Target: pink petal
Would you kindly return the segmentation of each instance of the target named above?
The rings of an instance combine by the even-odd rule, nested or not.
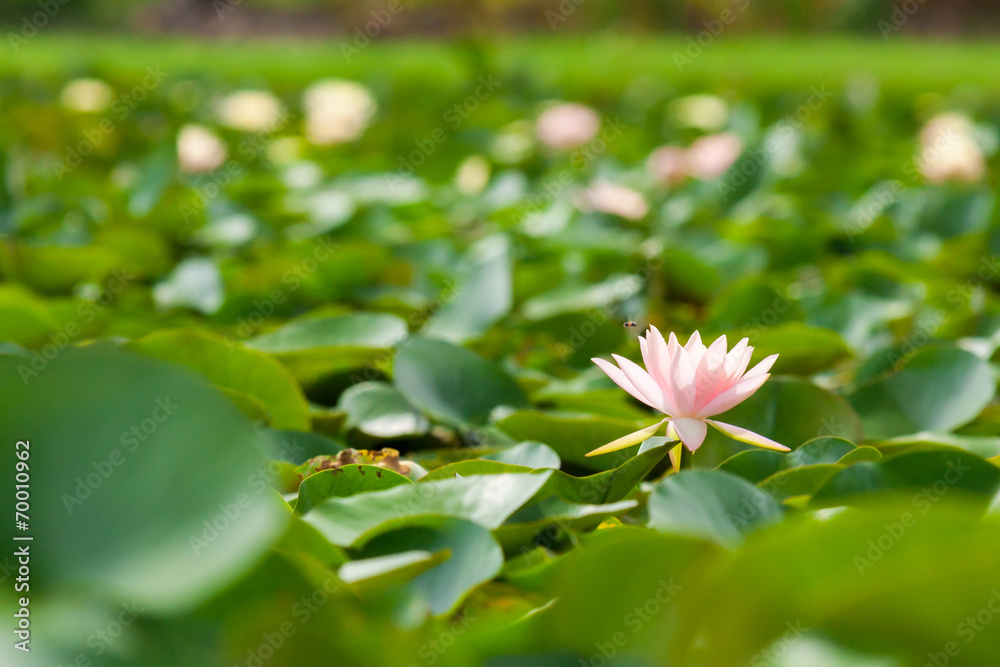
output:
[[[789,448],[761,435],[744,428],[729,424],[712,420],[707,420],[708,423],[721,432],[736,440],[764,448],[780,451],[791,451]]]
[[[742,361],[744,353],[748,346],[749,338],[744,338],[739,341],[727,355],[725,363],[725,370],[727,377],[731,378],[736,376],[736,370]],[[738,373],[742,376],[742,370]]]
[[[701,340],[701,334],[696,330],[690,337],[687,343],[684,347],[688,353],[695,367],[697,367],[706,349]]]
[[[697,397],[696,404],[705,404],[729,386],[728,379],[723,373],[726,356],[726,337],[723,335],[711,344],[702,358],[696,370],[697,382]]]
[[[653,408],[659,410],[659,407],[653,404],[632,385],[621,369],[611,363],[599,358],[593,358],[592,361],[597,365],[607,374],[610,379],[636,399]]]
[[[765,374],[751,377],[745,377],[734,385],[714,398],[698,410],[697,417],[704,418],[723,413],[741,403],[759,389],[770,374]]]
[[[644,369],[626,358],[613,354],[613,357],[627,378],[640,393],[645,396],[651,406],[660,411],[664,412],[663,393],[660,387]]]
[[[695,382],[695,367],[686,349],[680,346],[674,354],[671,363],[671,392],[678,409],[678,414],[684,415],[691,414],[694,408],[697,389]]]
[[[633,446],[642,442],[653,436],[659,428],[668,419],[664,419],[657,423],[617,439],[586,454],[587,457],[600,455]]]
[[[689,418],[676,418],[671,421],[672,427],[688,450],[692,452],[696,451],[703,443],[707,433],[707,426],[704,420]]]
[[[664,411],[668,414],[674,414],[678,412],[671,390],[669,357],[667,353],[668,347],[659,331],[652,325],[647,333],[646,344],[649,356],[646,366],[650,374],[660,387],[662,391]]]
[[[754,377],[761,374],[766,374],[773,365],[778,357],[778,353],[767,357],[760,362],[750,370],[745,373],[743,377],[744,378]]]

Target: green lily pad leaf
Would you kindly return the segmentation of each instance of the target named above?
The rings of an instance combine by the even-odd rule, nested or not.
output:
[[[498,406],[523,407],[527,400],[516,382],[500,368],[469,350],[443,341],[412,337],[401,348],[396,356],[394,366],[394,383],[406,399],[434,418],[458,426],[481,425],[485,423],[491,411]]]
[[[403,396],[396,388],[389,384],[381,382],[364,382],[350,387],[341,395],[338,405],[347,415],[347,428],[355,428],[367,435],[384,439],[418,436],[428,432],[429,423]]]
[[[31,528],[51,548],[32,550],[31,567],[40,591],[80,591],[100,599],[134,599],[153,613],[175,613],[193,607],[225,588],[255,564],[282,533],[289,516],[270,489],[264,447],[252,427],[229,402],[193,373],[111,346],[66,349],[26,387],[14,369],[18,357],[0,357],[0,436],[13,453],[17,441],[29,441],[31,485]],[[14,454],[0,464],[7,478],[14,479]],[[13,519],[2,528],[4,541],[12,543]]]
[[[923,513],[944,501],[954,499],[987,504],[1000,488],[1000,468],[972,454],[958,450],[933,450],[904,453],[876,462],[857,463],[839,472],[815,494],[812,504],[817,507],[829,507],[857,504],[872,500],[874,494],[896,493],[912,498],[913,505]]]
[[[447,552],[451,557],[414,578],[406,585],[410,599],[405,601],[405,613],[419,619],[419,610],[413,610],[414,604],[436,616],[451,612],[473,588],[490,580],[499,573],[503,565],[503,552],[487,528],[474,521],[444,516],[424,516],[373,537],[364,547],[362,555],[367,558],[416,550],[433,553]]]
[[[522,314],[530,320],[543,320],[563,314],[582,311],[606,309],[609,305],[626,299],[638,293],[642,285],[641,280],[631,275],[615,275],[600,283],[581,286],[561,286],[526,301],[521,308]]]
[[[842,438],[830,437],[819,437],[805,443],[797,449],[787,454],[769,450],[755,449],[742,452],[731,457],[719,465],[717,469],[735,474],[756,484],[779,472],[797,467],[820,464],[831,464],[841,462],[843,457],[858,449],[855,444]]]
[[[207,377],[210,382],[226,389],[247,394],[267,407],[270,423],[274,428],[307,431],[310,427],[308,403],[296,381],[281,365],[268,356],[200,330],[181,329],[161,331],[129,344],[130,348],[147,355],[186,366]]]
[[[712,301],[709,310],[711,329],[717,331],[732,330],[738,333],[731,342],[735,343],[748,329],[775,325],[804,319],[802,308],[783,291],[757,278],[735,282]]]
[[[396,472],[375,465],[350,465],[334,469],[321,471],[307,477],[299,486],[295,512],[299,514],[304,514],[324,500],[331,497],[346,497],[365,492],[381,490],[412,483],[408,478]]]
[[[561,460],[592,470],[602,471],[614,468],[635,455],[638,450],[638,445],[612,453],[586,458],[587,453],[622,436],[635,431],[647,424],[617,418],[569,413],[551,413],[532,410],[519,410],[496,422],[499,428],[517,440],[532,440],[546,443],[560,456]]]
[[[635,526],[598,530],[580,537],[581,547],[550,563],[543,563],[546,578],[543,591],[554,602],[541,613],[534,614],[523,621],[523,632],[528,633],[533,652],[550,651],[563,655],[568,651],[574,651],[573,663],[558,663],[547,656],[537,663],[547,665],[571,664],[579,666],[581,656],[601,655],[595,652],[595,641],[627,641],[629,650],[639,655],[649,655],[664,644],[663,624],[671,621],[675,608],[688,584],[683,574],[693,563],[712,558],[718,548],[702,541],[674,535],[666,535]],[[655,664],[673,664],[661,659]],[[609,572],[618,574],[609,580]]]
[[[448,464],[435,469],[420,479],[420,483],[453,478],[457,475],[461,477],[467,477],[475,475],[484,475],[504,473],[531,473],[533,469],[523,466],[508,464],[500,462],[480,459],[469,459]]]
[[[363,591],[377,589],[402,584],[433,567],[437,566],[450,558],[451,554],[449,550],[443,549],[435,553],[423,550],[414,550],[346,562],[338,571],[338,577],[347,584],[352,584]]]
[[[510,248],[509,240],[503,236],[492,236],[481,241],[470,249],[465,265],[458,268],[459,284],[449,289],[452,298],[444,300],[444,305],[435,313],[421,330],[421,335],[458,344],[477,338],[490,328],[494,323],[509,313],[513,302]]]
[[[678,596],[676,640],[669,652],[670,664],[703,667],[750,665],[771,655],[789,654],[813,633],[845,646],[889,658],[860,664],[874,666],[934,664],[927,656],[940,654],[936,662],[946,662],[945,646],[960,646],[961,658],[953,664],[991,665],[1000,642],[990,630],[973,635],[976,641],[965,642],[972,629],[956,634],[956,625],[994,601],[1000,582],[995,556],[1000,550],[1000,536],[994,524],[959,506],[947,507],[925,515],[906,497],[901,504],[840,512],[819,522],[807,516],[786,522],[755,535],[752,548],[739,550],[725,566],[695,586],[686,587]],[[803,661],[782,661],[780,665],[821,665],[805,653]],[[666,650],[657,664],[667,662]],[[833,662],[837,666],[857,663]]]
[[[687,470],[669,476],[655,484],[648,500],[649,526],[658,531],[707,539],[728,547],[736,547],[746,534],[761,527],[778,522],[782,516],[782,509],[772,497],[752,484],[735,475],[715,470]]]
[[[837,463],[843,466],[846,466],[861,462],[875,462],[880,461],[883,457],[882,452],[874,447],[867,446],[863,446],[855,449],[844,455]]]
[[[951,449],[964,450],[982,458],[991,458],[1000,455],[1000,437],[980,436],[968,436],[934,433],[921,433],[910,436],[902,436],[888,440],[880,441],[874,444],[887,456],[909,451]]]
[[[772,369],[772,373],[779,374],[810,375],[831,368],[837,363],[851,356],[850,349],[837,332],[828,329],[812,326],[797,322],[790,322],[762,330],[751,337],[751,343],[755,348],[753,359],[751,365],[772,354],[780,354]]]
[[[948,432],[972,420],[990,403],[996,393],[996,382],[988,363],[967,351],[948,345],[933,345],[919,350],[911,356],[899,372],[862,387],[850,396],[850,400],[863,421],[866,435],[871,439],[881,439],[926,431]]]
[[[592,529],[609,517],[618,515],[634,508],[639,504],[634,500],[629,500],[603,504],[581,504],[568,502],[556,496],[550,496],[544,500],[524,507],[517,511],[501,526],[493,531],[495,537],[505,549],[509,550],[529,542],[540,532],[553,525],[564,531],[584,531]]]
[[[362,540],[370,533],[404,525],[413,517],[429,515],[451,516],[476,522],[488,529],[496,528],[511,514],[531,498],[547,482],[550,472],[537,474],[501,474],[441,480],[424,483],[398,486],[390,489],[341,498],[330,498],[311,509],[305,516],[305,520],[316,528],[333,543],[342,546],[350,546]]]
[[[601,504],[612,503],[625,499],[668,453],[668,447],[660,447],[633,456],[616,468],[584,477],[575,477],[556,470],[539,493],[539,498],[552,492],[569,502],[589,504]]]
[[[558,469],[561,464],[560,456],[549,446],[539,442],[526,441],[515,445],[498,450],[479,458],[489,460],[536,469],[541,468],[549,468]]]
[[[790,498],[805,496],[810,497],[844,467],[838,464],[811,464],[780,471],[761,481],[757,486],[779,501],[784,501]]]
[[[247,347],[276,355],[302,383],[310,384],[324,376],[335,372],[355,369],[382,359],[388,361],[390,351],[406,337],[408,332],[405,321],[395,315],[372,313],[358,313],[349,315],[315,318],[305,318],[293,321],[276,330],[258,336],[247,342]]]
[[[772,439],[795,450],[808,441],[821,436],[833,436],[856,442],[861,441],[861,423],[856,413],[844,399],[801,379],[780,377],[769,379],[760,389],[744,402],[716,418],[720,421],[741,426]],[[705,442],[694,461],[700,465],[713,464],[712,458],[748,449],[746,445],[738,444],[711,428]]]

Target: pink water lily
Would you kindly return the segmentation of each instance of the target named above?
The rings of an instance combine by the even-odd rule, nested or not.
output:
[[[769,371],[779,355],[771,355],[747,371],[754,349],[744,337],[729,352],[725,334],[706,347],[702,342],[699,332],[694,331],[686,345],[681,346],[672,332],[666,342],[658,330],[651,326],[644,337],[638,338],[645,369],[622,356],[612,355],[618,366],[599,358],[592,359],[615,383],[641,402],[667,415],[666,419],[607,444],[591,452],[587,456],[603,454],[637,444],[653,436],[665,422],[668,436],[681,442],[691,452],[697,450],[706,438],[708,424],[734,439],[768,449],[790,451],[788,447],[741,427],[709,419],[734,407],[752,395],[770,376]]]

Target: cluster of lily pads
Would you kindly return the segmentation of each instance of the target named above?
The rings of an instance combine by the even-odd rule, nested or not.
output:
[[[406,104],[420,82],[326,80],[301,89],[239,85],[175,73],[137,96],[141,83],[96,73],[69,81],[7,79],[0,84],[4,150],[0,221],[0,430],[4,443],[30,439],[36,541],[31,576],[38,654],[50,664],[405,665],[910,665],[959,656],[954,664],[990,664],[1000,647],[994,599],[1000,603],[1000,406],[996,399],[1000,353],[1000,226],[991,185],[1000,105],[966,97],[883,97],[869,79],[837,89],[791,91],[779,99],[744,91],[678,91],[652,81],[635,81],[623,94],[556,100],[518,79],[481,77],[433,104]],[[24,659],[4,644],[4,665]],[[0,607],[17,604],[5,585]]]

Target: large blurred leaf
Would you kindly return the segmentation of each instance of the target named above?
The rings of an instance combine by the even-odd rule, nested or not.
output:
[[[179,611],[208,598],[250,567],[279,535],[287,515],[273,499],[261,445],[253,429],[229,403],[191,373],[107,346],[66,350],[25,388],[13,367],[17,357],[0,357],[0,434],[11,450],[3,465],[7,479],[14,479],[14,442],[30,440],[31,512],[29,533],[48,548],[32,549],[32,592],[64,596],[81,588],[96,599],[133,600],[153,613]],[[4,529],[5,541],[10,545],[13,516]]]
[[[522,407],[527,403],[524,395],[514,380],[501,369],[478,355],[464,348],[442,341],[412,337],[398,350],[394,365],[394,382],[399,391],[412,403],[434,418],[459,426],[478,425],[484,424],[491,411],[498,406]]]
[[[795,642],[804,632],[829,638],[845,647],[869,653],[899,656],[902,665],[930,665],[928,655],[942,656],[951,644],[960,649],[961,659],[953,664],[986,665],[1000,650],[1000,633],[974,631],[970,619],[990,604],[1000,584],[1000,572],[995,563],[995,554],[1000,548],[1000,531],[995,523],[980,522],[975,515],[956,510],[918,516],[912,503],[877,510],[851,511],[819,521],[804,517],[759,533],[727,565],[711,574],[708,579],[682,589],[677,600],[680,625],[674,632],[670,663],[694,667],[749,664],[775,641]],[[790,629],[800,628],[797,635],[789,635]]]

